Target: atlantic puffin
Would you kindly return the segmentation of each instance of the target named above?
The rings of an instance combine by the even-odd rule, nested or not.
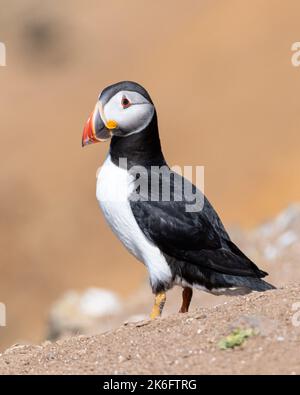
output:
[[[156,109],[147,91],[136,82],[122,81],[105,88],[99,96],[96,105],[85,126],[82,138],[82,146],[111,139],[109,152],[103,165],[97,175],[96,196],[105,218],[112,230],[129,251],[146,266],[149,273],[150,285],[155,296],[153,308],[150,317],[153,319],[161,315],[166,299],[166,291],[177,285],[183,287],[180,313],[188,312],[194,288],[216,294],[245,293],[253,291],[266,291],[275,287],[261,279],[268,274],[261,270],[232,242],[217,213],[202,192],[187,180],[171,170],[166,163],[161,147]],[[189,185],[192,191],[202,198],[201,210],[187,210],[190,200],[183,191],[185,185]],[[161,191],[166,185],[169,189],[169,195],[166,200]],[[150,182],[154,178],[157,183]],[[141,185],[148,186],[141,189]]]

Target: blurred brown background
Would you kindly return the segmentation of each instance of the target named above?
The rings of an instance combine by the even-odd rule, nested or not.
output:
[[[81,149],[82,128],[102,88],[111,83],[126,79],[138,81],[148,89],[158,109],[161,137],[166,158],[171,165],[205,165],[205,191],[227,225],[236,223],[248,228],[275,214],[289,203],[300,199],[299,167],[300,119],[299,103],[300,69],[291,65],[291,44],[300,40],[299,16],[300,6],[299,0],[244,0],[187,0],[183,1],[101,0],[74,1],[0,0],[0,41],[7,45],[7,67],[0,67],[0,103],[1,157],[0,180],[1,205],[0,230],[1,252],[0,271],[0,301],[7,305],[7,328],[0,328],[0,347],[6,346],[18,340],[40,341],[45,333],[45,324],[50,304],[67,288],[82,289],[91,285],[113,289],[124,296],[129,295],[146,275],[143,266],[127,253],[106,226],[95,199],[95,173],[107,153],[108,143]]]

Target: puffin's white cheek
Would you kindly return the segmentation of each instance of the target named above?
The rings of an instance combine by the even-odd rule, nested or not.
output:
[[[120,117],[119,123],[117,119],[120,129],[128,133],[135,132],[135,133],[144,129],[150,122],[152,118],[154,113],[154,107],[150,104],[142,104],[138,105],[134,105],[124,110]]]
[[[105,107],[104,112],[105,120],[107,121],[112,120],[116,121],[118,124],[118,126],[122,117],[123,111],[124,111],[122,107],[115,105],[117,106],[113,106],[109,104]]]

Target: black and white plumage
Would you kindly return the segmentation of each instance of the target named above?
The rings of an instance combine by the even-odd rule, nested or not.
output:
[[[120,82],[105,89],[101,94],[94,111],[88,121],[83,134],[83,144],[105,140],[112,135],[109,153],[98,175],[97,184],[97,198],[108,224],[130,252],[146,265],[149,272],[150,282],[153,292],[158,294],[169,289],[174,285],[198,288],[214,293],[223,293],[234,291],[265,291],[275,287],[262,280],[268,274],[259,269],[231,240],[215,210],[209,202],[195,186],[191,186],[192,190],[205,200],[201,211],[190,212],[185,209],[188,202],[180,186],[175,180],[180,181],[180,176],[169,169],[169,174],[159,171],[162,167],[167,165],[162,152],[159,136],[156,110],[149,95],[143,87],[133,82]],[[148,181],[149,187],[146,193],[138,189],[144,176],[149,180],[153,175],[158,181],[158,194],[155,200],[151,199],[152,184]],[[163,200],[160,192],[165,184],[170,183],[170,198],[167,202]],[[130,170],[136,166],[143,167],[144,171],[138,174]],[[122,165],[124,158],[127,162],[127,169]]]

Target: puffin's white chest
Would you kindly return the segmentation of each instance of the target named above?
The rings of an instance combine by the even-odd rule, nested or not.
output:
[[[151,282],[162,281],[169,282],[172,276],[170,269],[163,255],[157,247],[147,239],[138,225],[132,212],[128,198],[133,189],[133,179],[127,171],[113,164],[109,155],[98,173],[96,194],[99,204],[108,223],[113,231],[129,251],[147,266],[150,274]]]

